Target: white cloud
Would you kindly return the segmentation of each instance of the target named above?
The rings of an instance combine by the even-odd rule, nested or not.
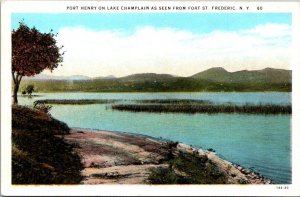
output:
[[[260,25],[255,27],[255,28],[249,30],[245,30],[241,32],[252,35],[255,34],[261,37],[267,38],[282,37],[286,36],[290,36],[291,32],[291,28],[289,25],[285,24],[276,24],[268,23],[270,24]]]
[[[67,27],[60,30],[58,36],[58,41],[60,45],[64,45],[66,51],[63,66],[53,72],[57,75],[66,75],[79,74],[91,76],[102,76],[112,74],[118,76],[123,76],[135,73],[153,72],[158,73],[168,73],[176,75],[187,76],[191,75],[214,66],[221,66],[231,71],[246,69],[259,69],[267,67],[289,68],[289,53],[291,40],[291,27],[284,24],[265,24],[253,28],[240,31],[225,32],[223,31],[216,31],[204,34],[193,33],[188,31],[169,28],[140,27],[131,33],[119,30],[95,31],[79,27]]]

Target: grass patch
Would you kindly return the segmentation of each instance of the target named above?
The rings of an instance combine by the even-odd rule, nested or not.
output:
[[[121,104],[119,105],[113,105],[112,108],[114,110],[126,111],[139,112],[155,112],[160,113],[164,112],[169,113],[167,112],[176,113],[210,113],[208,114],[217,113],[231,113],[254,114],[263,114],[267,115],[278,114],[291,114],[292,110],[291,105],[274,105],[270,104],[264,105],[253,105],[247,104],[242,106],[236,105],[203,105],[181,104],[182,105],[174,104],[170,104],[166,105],[162,104],[144,105],[138,104]]]
[[[168,161],[170,168],[155,168],[151,170],[151,173],[148,179],[150,183],[155,184],[223,184],[227,182],[226,175],[220,172],[217,166],[210,161],[206,156],[200,157],[193,155],[180,152],[178,155],[174,156],[174,158]]]
[[[74,152],[75,145],[66,143],[63,139],[63,135],[69,133],[69,127],[65,124],[51,117],[42,111],[28,108],[27,107],[13,106],[12,111],[12,184],[78,184],[82,179],[80,172],[83,168],[80,157]]]
[[[35,106],[37,104],[55,104],[72,105],[78,105],[95,104],[105,104],[114,103],[119,101],[121,100],[113,100],[95,99],[78,99],[74,100],[70,99],[47,99],[43,100],[38,100],[34,102]]]
[[[153,168],[152,170],[151,168],[151,173],[148,179],[151,184],[191,184],[193,183],[191,178],[183,176],[182,176],[176,173],[175,172],[173,169],[169,168]]]
[[[179,105],[186,104],[211,104],[213,103],[207,100],[201,100],[185,99],[155,99],[153,100],[136,100],[137,103],[150,104],[175,104]]]

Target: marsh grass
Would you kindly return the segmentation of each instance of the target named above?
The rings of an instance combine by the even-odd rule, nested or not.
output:
[[[210,114],[217,113],[231,113],[254,114],[264,114],[268,115],[277,114],[291,114],[292,110],[291,105],[278,105],[270,104],[250,105],[252,104],[240,105],[223,104],[209,105],[205,104],[201,105],[185,104],[167,104],[169,105],[161,104],[148,104],[143,105],[139,104],[122,104],[118,105],[112,105],[113,110],[127,111],[138,112],[149,112],[164,113],[162,112],[169,113],[167,112],[174,113],[206,113]]]
[[[136,100],[137,103],[148,104],[175,104],[179,105],[186,104],[212,104],[212,102],[207,100],[203,100],[187,99],[156,99],[152,100]]]
[[[128,100],[106,99],[76,99],[78,100],[70,99],[47,99],[45,100],[38,100],[34,102],[34,105],[46,104],[61,105],[77,105],[100,104],[114,104],[110,107],[114,110],[127,111],[136,112],[171,113],[206,113],[210,114],[217,113],[230,113],[253,114],[263,114],[267,115],[284,114],[292,114],[292,109],[291,105],[265,104],[251,104],[247,103],[243,105],[239,105],[231,103],[215,104],[213,102],[206,100],[180,99],[165,99],[143,100]],[[136,103],[119,104],[115,104],[122,101],[125,102],[134,102]]]
[[[121,100],[111,99],[113,100],[97,99],[47,99],[43,100],[37,100],[33,103],[36,105],[37,104],[54,104],[59,105],[57,104],[68,105],[79,105],[96,104],[107,104],[114,103],[119,101]]]

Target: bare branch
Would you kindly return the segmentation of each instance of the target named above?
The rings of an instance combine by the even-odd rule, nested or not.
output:
[[[23,76],[21,74],[19,78],[19,84]]]
[[[22,75],[17,74],[16,76],[16,80],[17,84],[21,84],[20,83],[22,76]]]

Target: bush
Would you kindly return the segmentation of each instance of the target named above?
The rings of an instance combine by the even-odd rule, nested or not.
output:
[[[47,105],[43,103],[40,103],[34,102],[34,104],[33,108],[41,111],[49,115],[51,114],[49,113],[52,107],[51,105]]]
[[[175,156],[172,160],[167,161],[169,164],[169,168],[162,168],[152,169],[151,173],[148,179],[150,183],[155,184],[223,184],[227,182],[226,175],[219,171],[218,167],[214,164],[205,156],[197,156],[190,154],[181,152]]]
[[[169,168],[153,168],[152,170],[151,168],[151,173],[148,179],[151,184],[191,184],[193,183],[191,179],[189,177],[185,177],[177,174],[173,169]]]
[[[26,87],[26,91],[29,96],[31,96],[31,95],[34,91],[34,85],[29,85]]]

